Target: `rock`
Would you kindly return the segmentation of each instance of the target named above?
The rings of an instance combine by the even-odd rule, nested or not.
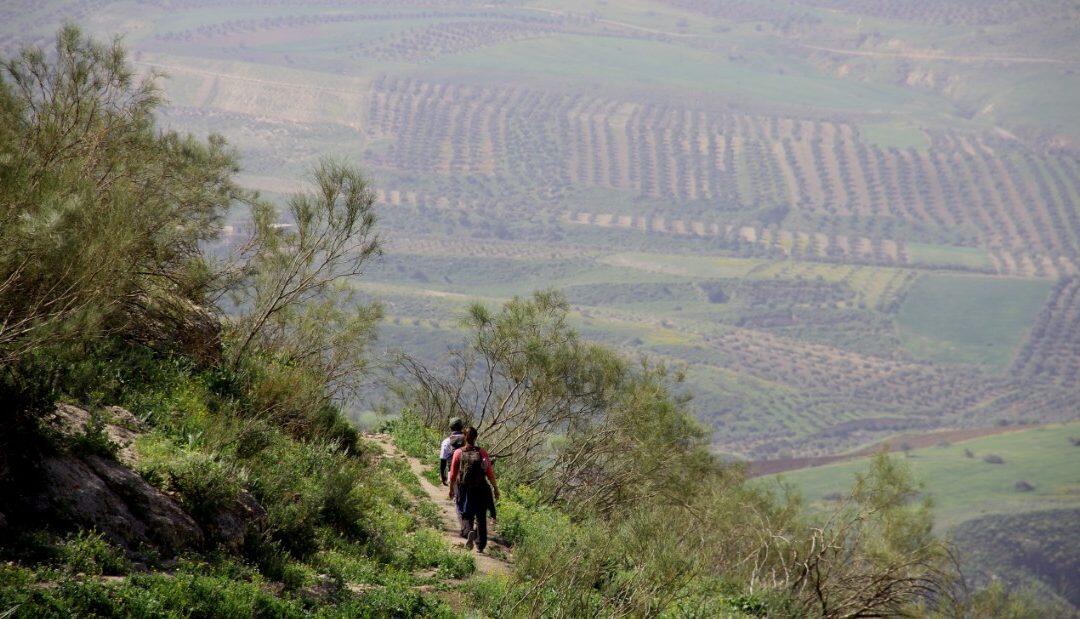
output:
[[[189,300],[178,295],[156,294],[153,298],[143,295],[138,301],[142,305],[146,319],[141,325],[141,331],[135,336],[145,342],[163,344],[203,363],[213,363],[221,359],[221,320],[219,315],[209,308],[195,304]]]
[[[111,542],[130,552],[138,551],[142,546],[151,546],[167,554],[174,554],[182,549],[201,546],[205,537],[197,524],[172,498],[150,485],[132,470],[120,463],[97,455],[59,455],[46,457],[41,467],[42,483],[40,493],[34,502],[34,508],[50,520],[57,520],[84,529],[96,529]]]
[[[108,407],[102,410],[104,424],[103,429],[109,440],[118,446],[117,460],[98,454],[62,453],[45,456],[37,472],[40,477],[29,497],[31,517],[73,528],[96,529],[111,542],[137,557],[141,547],[153,547],[166,557],[185,549],[217,545],[230,552],[239,552],[249,531],[264,526],[267,512],[249,492],[241,491],[237,497],[217,510],[196,520],[181,507],[177,500],[148,483],[131,468],[138,461],[134,445],[143,426],[131,412],[119,407]],[[75,437],[85,433],[93,418],[90,412],[77,406],[62,404],[57,406],[51,424],[62,436]]]
[[[220,545],[229,551],[236,552],[240,550],[248,531],[260,529],[265,523],[267,515],[266,511],[251,494],[246,491],[241,491],[235,500],[225,508],[207,517],[202,524],[208,539]]]
[[[110,441],[118,447],[117,458],[124,463],[132,467],[137,460],[134,442],[144,425],[129,411],[116,405],[104,408],[102,413],[105,423],[104,430]],[[68,404],[57,404],[51,424],[62,434],[69,437],[84,434],[92,418],[91,413],[85,409]]]
[[[316,582],[302,589],[302,595],[317,602],[321,602],[329,599],[338,594],[343,588],[342,583],[338,580],[327,574],[320,574],[316,576]]]

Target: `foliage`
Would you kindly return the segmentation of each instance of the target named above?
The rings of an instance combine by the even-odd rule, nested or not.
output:
[[[187,446],[180,446],[159,435],[141,438],[139,445],[140,459],[138,469],[142,476],[155,482],[164,489],[175,493],[180,497],[185,508],[198,519],[208,516],[235,500],[244,482],[244,473],[235,466],[222,461],[220,457],[206,453],[196,448],[192,440]]]
[[[117,549],[108,544],[101,535],[91,531],[79,531],[57,546],[60,561],[63,569],[73,574],[84,574],[92,576],[121,574],[125,573],[130,569],[130,565],[125,556]]]
[[[314,192],[295,196],[289,204],[290,221],[282,226],[256,211],[256,246],[245,268],[247,279],[233,290],[234,302],[243,312],[233,325],[231,358],[235,367],[254,349],[273,351],[284,367],[301,367],[319,375],[324,399],[340,398],[355,392],[355,381],[365,365],[364,344],[372,338],[373,328],[382,315],[379,306],[357,304],[345,279],[361,275],[368,260],[380,252],[379,239],[375,233],[374,194],[359,171],[326,159],[313,171]]]
[[[184,341],[194,330],[178,328],[194,314],[192,307],[206,298],[211,286],[210,263],[201,253],[200,244],[216,236],[224,211],[243,196],[230,177],[237,170],[233,154],[217,135],[203,141],[155,129],[153,113],[161,99],[152,75],[140,81],[132,71],[118,42],[106,45],[92,41],[74,27],[62,29],[52,55],[30,47],[4,65],[4,78],[0,85],[0,132],[5,136],[0,165],[0,339],[0,362],[14,362],[43,342],[86,342],[110,332],[163,345],[189,347],[198,343]]]
[[[496,313],[474,304],[464,322],[470,332],[465,346],[451,351],[447,372],[431,371],[412,358],[401,363],[412,382],[403,392],[426,425],[442,426],[449,417],[459,416],[480,429],[483,445],[520,480],[539,483],[553,500],[572,498],[578,505],[607,509],[649,499],[696,476],[708,474],[713,463],[703,449],[707,437],[685,409],[685,400],[674,395],[671,386],[681,378],[643,360],[635,365],[605,347],[583,341],[567,324],[568,305],[562,296],[553,292],[538,292],[531,298],[515,298]]]
[[[882,454],[874,459],[868,472],[858,476],[849,500],[836,509],[822,526],[806,529],[795,544],[781,537],[767,545],[777,553],[784,578],[798,605],[807,612],[826,617],[846,617],[873,614],[898,614],[917,600],[944,596],[955,577],[956,568],[948,547],[933,535],[929,500],[918,500],[919,491],[908,469],[899,461]]]

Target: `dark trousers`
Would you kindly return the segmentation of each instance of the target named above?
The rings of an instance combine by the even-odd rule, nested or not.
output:
[[[487,524],[487,511],[482,511],[478,513],[464,514],[460,515],[461,519],[463,536],[468,537],[469,533],[475,530],[477,534],[476,541],[476,548],[481,551],[486,547],[488,539]]]

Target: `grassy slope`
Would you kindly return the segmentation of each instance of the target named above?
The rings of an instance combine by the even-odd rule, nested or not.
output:
[[[939,526],[947,528],[974,517],[990,514],[1024,512],[1039,509],[1080,506],[1080,470],[1077,466],[1080,449],[1070,444],[1069,437],[1080,435],[1080,423],[1075,422],[989,436],[946,446],[913,450],[907,460],[917,477],[925,483],[926,490],[933,499]],[[866,469],[868,459],[852,461],[805,469],[768,478],[762,483],[774,483],[777,478],[794,485],[809,500],[824,506],[823,497],[835,493],[843,493],[851,484],[856,473]],[[1032,492],[1019,492],[1014,485],[1023,479],[1035,487]],[[1004,459],[1004,464],[986,463],[982,457],[993,453]],[[970,450],[975,458],[967,458],[964,450]]]
[[[148,425],[136,441],[136,472],[171,495],[198,519],[227,505],[244,489],[267,510],[266,518],[235,552],[211,547],[185,551],[176,563],[150,552],[136,565],[99,536],[85,533],[58,538],[51,528],[22,532],[14,545],[4,544],[0,572],[0,616],[68,616],[264,616],[296,617],[318,612],[319,616],[448,616],[449,610],[429,589],[442,589],[474,571],[473,557],[450,548],[443,539],[438,507],[428,500],[415,476],[398,462],[381,457],[378,446],[356,437],[341,418],[332,423],[337,436],[289,434],[270,422],[248,416],[259,396],[243,387],[251,380],[257,389],[298,387],[275,372],[272,362],[260,366],[269,374],[250,380],[222,368],[196,373],[185,361],[109,349],[75,362],[62,399],[124,405]],[[341,449],[339,441],[356,441],[350,449]],[[118,577],[101,583],[101,575]]]
[[[1046,299],[1051,286],[1049,281],[1008,279],[951,275],[925,275],[913,285],[899,311],[897,318],[902,341],[907,349],[918,358],[942,362],[957,362],[977,364],[1000,370],[1008,365],[1013,353]]]

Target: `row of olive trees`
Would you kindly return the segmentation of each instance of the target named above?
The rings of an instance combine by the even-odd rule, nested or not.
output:
[[[62,29],[52,52],[29,48],[4,63],[0,84],[0,368],[11,369],[54,351],[75,350],[115,338],[238,370],[260,368],[257,359],[272,358],[278,367],[305,372],[307,389],[280,389],[291,397],[266,398],[276,407],[313,409],[349,396],[364,365],[363,352],[380,314],[379,307],[357,303],[344,282],[359,272],[380,247],[375,231],[374,194],[358,171],[327,160],[314,171],[314,191],[290,199],[284,221],[272,205],[234,183],[238,157],[219,135],[201,139],[156,127],[154,115],[162,101],[155,74],[140,76],[133,71],[119,42],[98,43],[71,26]],[[253,223],[251,236],[222,258],[208,249],[219,238],[225,218],[245,210]]]

